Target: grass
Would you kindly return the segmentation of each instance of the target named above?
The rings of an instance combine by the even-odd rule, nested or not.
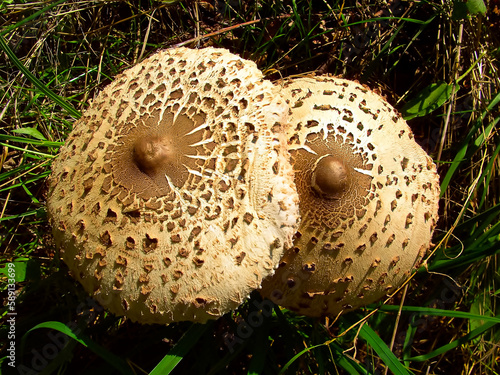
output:
[[[500,250],[500,137],[498,132],[500,89],[498,62],[500,51],[500,5],[495,1],[418,1],[281,1],[80,1],[44,2],[3,1],[0,5],[0,255],[2,262],[0,285],[5,296],[0,337],[9,338],[8,308],[14,306],[17,372],[9,366],[9,344],[1,347],[0,360],[2,373],[209,374],[444,374],[459,370],[461,374],[500,374],[499,254]],[[119,72],[158,50],[176,45],[224,47],[256,62],[270,80],[315,71],[356,79],[382,91],[408,120],[417,140],[439,165],[442,191],[440,218],[432,252],[407,284],[385,304],[373,305],[331,321],[305,318],[261,301],[257,293],[236,311],[205,325],[181,323],[160,327],[142,326],[112,315],[96,304],[68,274],[54,247],[45,215],[46,183],[53,157],[90,99]],[[15,266],[15,288],[9,295],[9,263]]]

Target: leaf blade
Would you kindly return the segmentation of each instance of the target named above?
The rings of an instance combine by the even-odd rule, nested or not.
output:
[[[437,83],[433,83],[428,86],[419,92],[413,99],[409,101],[401,108],[401,112],[405,120],[409,120],[418,117],[427,115],[443,105],[451,96],[454,90],[458,90],[458,84],[449,84],[445,82],[439,82]]]

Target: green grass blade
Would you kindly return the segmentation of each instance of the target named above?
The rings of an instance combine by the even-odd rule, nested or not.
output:
[[[497,118],[484,130],[472,144],[472,148],[471,145],[470,140],[474,134],[482,124],[482,119],[478,120],[475,126],[469,133],[456,155],[452,162],[450,167],[443,180],[441,184],[441,197],[443,196],[453,176],[459,167],[462,162],[470,159],[466,156],[472,154],[483,144],[485,138],[486,138],[484,134],[490,134],[493,128],[498,122],[500,118]]]
[[[467,334],[458,339],[453,341],[448,344],[444,345],[437,349],[429,353],[422,355],[408,358],[408,361],[422,362],[443,354],[479,337],[498,323],[492,322],[487,322],[481,326],[471,331]],[[499,314],[496,318],[500,318]]]
[[[47,147],[59,147],[64,143],[62,142],[57,142],[44,140],[27,138],[23,137],[8,135],[4,134],[0,134],[0,141],[8,141],[20,143],[33,145]],[[10,144],[5,146],[10,147]]]
[[[498,144],[496,148],[492,154],[483,174],[484,175],[486,175],[485,179],[484,186],[479,205],[479,209],[480,207],[481,209],[486,201],[487,192],[490,185],[490,183],[491,179],[495,173],[495,164],[496,164],[498,160],[497,158],[500,152],[500,144]]]
[[[291,358],[283,367],[279,373],[279,375],[286,373],[287,369],[300,357],[308,352],[321,347],[327,345],[333,350],[333,358],[336,365],[338,365],[344,369],[350,374],[357,375],[355,374],[364,375],[369,373],[354,360],[344,354],[342,347],[333,341],[327,341],[327,342],[320,344],[308,347],[304,349]],[[405,372],[402,374],[409,374],[411,373]]]
[[[451,270],[458,267],[466,267],[478,260],[500,253],[500,223],[497,219],[497,215],[494,212],[485,220],[489,222],[496,220],[495,224],[484,223],[485,226],[488,225],[488,229],[478,230],[470,236],[471,240],[467,240],[463,243],[464,247],[462,250],[461,245],[457,245],[450,249],[446,249],[446,253],[437,254],[435,259],[432,260],[427,267],[423,266],[417,272],[436,271],[443,269]]]
[[[325,343],[321,343],[323,344],[320,344],[308,347],[304,349],[298,353],[293,357],[285,364],[281,370],[278,375],[280,375],[284,374],[289,367],[299,358],[304,354],[316,348],[318,348],[324,345],[325,345]]]
[[[49,1],[49,5],[46,7],[42,9],[23,19],[15,24],[10,26],[6,28],[0,32],[0,37],[7,34],[13,30],[18,28],[24,25],[34,19],[43,14],[54,7],[66,1],[67,0],[59,0],[57,1],[52,3]]]
[[[490,239],[494,239],[500,232],[500,223],[498,220],[497,222],[490,227],[489,227],[487,231],[485,231],[479,235],[477,239],[472,245],[471,243],[471,247],[477,244],[482,244],[489,241]],[[500,239],[497,239],[496,243],[500,242]],[[496,250],[500,251],[500,247]]]
[[[498,241],[495,243],[486,245],[476,248],[475,251],[461,255],[459,257],[451,259],[442,259],[434,261],[425,269],[419,269],[419,272],[429,271],[433,272],[437,272],[441,270],[447,270],[449,271],[461,267],[466,267],[470,265],[475,262],[490,256],[500,253]]]
[[[390,47],[391,47],[394,40],[402,28],[403,28],[404,24],[401,24],[396,30],[393,34],[378,53],[373,59],[372,61],[364,71],[363,74],[363,80],[367,80],[369,76],[370,77],[374,70],[377,64],[379,64],[379,63],[383,56],[385,56],[385,52],[388,51]],[[393,52],[388,52],[391,53]]]
[[[427,315],[436,316],[458,318],[472,319],[476,319],[494,323],[496,324],[500,323],[500,317],[486,316],[481,315],[473,314],[469,312],[452,310],[438,309],[426,307],[414,306],[403,306],[401,310],[404,312],[417,312],[423,315]],[[390,312],[398,312],[401,306],[393,305],[384,305],[379,307],[379,311]]]
[[[6,186],[14,180],[22,176],[22,175],[30,173],[30,170],[34,170],[38,168],[44,167],[45,162],[35,161],[27,161],[26,163],[3,173],[0,173],[0,189],[7,190]],[[6,180],[12,179],[10,182]]]
[[[2,142],[0,142],[0,146],[3,146],[8,148],[12,150],[17,150],[24,153],[26,155],[36,159],[42,160],[50,158],[54,158],[56,156],[50,155],[45,153],[32,150],[26,149],[11,145],[12,144],[6,144]]]
[[[466,255],[458,257],[460,258],[445,260],[440,260],[432,262],[432,264],[427,267],[426,271],[436,272],[444,270],[450,270],[470,265],[476,261],[478,261],[492,255],[500,253],[500,250],[496,249],[492,246],[487,246],[489,247],[480,248],[478,252],[474,254]]]
[[[366,20],[358,21],[347,24],[342,25],[342,27],[346,28],[354,26],[360,24],[364,24],[370,22],[389,21],[393,20],[398,21],[403,21],[411,23],[419,24],[423,25],[428,24],[434,19],[432,17],[431,19],[424,21],[412,18],[396,17],[377,17],[375,18],[368,19]]]
[[[13,129],[12,132],[18,134],[23,134],[34,138],[39,140],[46,141],[46,139],[44,136],[38,129],[29,127],[24,127],[26,128]]]
[[[477,131],[483,124],[483,120],[490,111],[497,107],[500,102],[500,92],[498,92],[490,102],[485,111],[481,115],[481,116],[468,134],[465,138],[460,148],[457,152],[455,158],[454,158],[448,171],[442,181],[441,186],[441,198],[445,193],[447,188],[455,173],[462,162],[467,159],[465,157],[467,153],[472,138]],[[488,127],[490,131],[495,123],[493,123]],[[484,136],[480,134],[481,140],[484,140]],[[478,144],[474,143],[476,147],[480,147]],[[484,133],[489,133],[487,128]]]
[[[23,188],[28,184],[35,182],[36,182],[41,179],[43,179],[49,176],[50,175],[50,171],[44,171],[34,177],[23,182],[20,182],[12,185],[8,185],[8,186],[4,188],[0,188],[0,192],[8,191],[11,190],[15,189],[19,187]]]
[[[361,338],[367,342],[367,344],[371,346],[380,357],[387,366],[394,374],[399,375],[407,375],[412,374],[409,370],[405,368],[390,349],[381,338],[377,335],[375,331],[365,323],[362,326],[359,332]]]
[[[7,44],[3,36],[0,35],[0,49],[4,51],[10,60],[26,77],[36,88],[56,103],[63,108],[72,116],[77,119],[81,117],[80,112],[74,108],[74,107],[61,97],[49,89],[35,76],[27,69],[17,57]]]
[[[198,341],[209,326],[213,326],[210,322],[205,324],[192,324],[190,327],[177,343],[170,351],[156,366],[150,373],[149,375],[156,375],[169,374],[177,365]]]
[[[11,215],[9,216],[0,217],[0,222],[2,222],[10,220],[23,218],[36,215],[43,209],[36,209],[38,210],[33,210],[24,212],[20,214]]]
[[[270,344],[267,333],[268,333],[268,329],[266,327],[262,327],[257,331],[255,348],[253,351],[247,374],[250,375],[255,375],[262,374],[266,363],[266,359]]]
[[[408,360],[411,356],[412,349],[416,334],[418,330],[418,323],[416,323],[417,319],[419,318],[418,314],[410,316],[409,324],[408,324],[402,350],[402,356],[404,365],[409,368],[411,364],[409,360]]]
[[[27,331],[25,335],[22,337],[21,344],[21,348],[24,348],[27,337],[29,333],[36,329],[47,328],[59,331],[74,340],[88,348],[119,371],[121,374],[132,375],[133,373],[130,368],[124,360],[105,349],[80,332],[75,332],[65,324],[55,321],[47,321],[39,324]]]
[[[457,230],[461,230],[465,231],[468,228],[474,228],[470,235],[475,237],[466,240],[466,244],[468,240],[472,242],[476,241],[477,237],[486,231],[490,225],[500,214],[500,202],[494,206],[489,208],[481,213],[473,217],[457,227]]]
[[[364,375],[368,374],[367,370],[355,361],[348,356],[344,354],[344,350],[341,346],[334,342],[330,343],[330,347],[333,351],[334,359],[334,363],[340,366],[350,374],[354,375],[355,374]]]
[[[453,90],[457,91],[460,87],[457,85],[448,84],[445,82],[440,82],[438,83],[432,83],[417,94],[413,99],[409,101],[401,108],[401,112],[405,120],[409,120],[418,117],[427,115],[442,106],[446,102],[448,101],[452,94]]]
[[[500,203],[467,220],[456,227],[456,232],[461,233],[466,233],[467,238],[464,242],[465,246],[466,245],[476,242],[477,238],[485,232],[493,221],[496,220],[498,215],[500,215]],[[471,232],[470,228],[474,228]]]

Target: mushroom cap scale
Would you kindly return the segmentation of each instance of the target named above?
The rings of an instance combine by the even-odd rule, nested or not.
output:
[[[285,248],[291,246],[292,236],[297,228],[298,200],[286,146],[285,130],[287,107],[272,84],[264,80],[256,65],[222,49],[209,48],[197,50],[180,48],[160,52],[122,73],[98,95],[75,125],[53,166],[47,204],[55,240],[63,259],[75,277],[101,304],[112,312],[143,323],[165,323],[184,320],[202,322],[213,319],[238,306],[251,291],[259,287],[263,278],[273,273]]]
[[[307,316],[333,316],[376,301],[399,287],[420,263],[429,246],[438,217],[439,180],[434,163],[416,142],[410,129],[394,108],[378,95],[356,82],[325,76],[291,79],[280,82],[282,93],[290,107],[288,143],[299,197],[301,221],[292,247],[286,251],[275,274],[264,281],[261,294],[280,305]]]

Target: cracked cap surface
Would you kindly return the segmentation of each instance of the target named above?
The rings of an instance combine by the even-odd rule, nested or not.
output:
[[[298,200],[286,149],[285,128],[288,107],[279,97],[277,88],[265,80],[253,62],[246,61],[222,49],[209,48],[198,50],[180,48],[160,52],[124,72],[102,91],[75,125],[53,166],[47,203],[55,240],[65,261],[75,277],[104,306],[114,313],[144,323],[166,323],[183,320],[203,322],[215,318],[236,307],[273,272],[297,228]]]

